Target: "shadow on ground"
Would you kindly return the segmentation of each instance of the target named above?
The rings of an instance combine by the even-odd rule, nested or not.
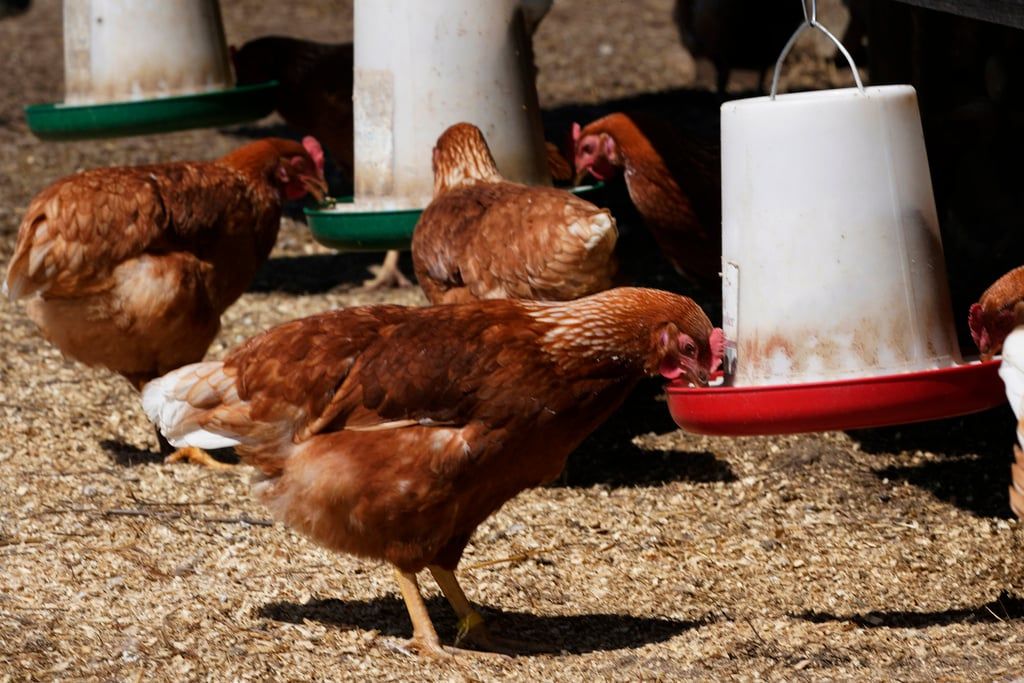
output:
[[[154,450],[141,449],[136,446],[117,440],[105,439],[100,442],[101,448],[106,451],[114,464],[123,467],[132,467],[140,465],[159,463],[163,463],[164,457],[155,446],[155,437],[154,440]]]
[[[539,648],[541,652],[559,653],[563,650],[578,653],[635,648],[668,640],[678,634],[710,623],[711,619],[691,621],[612,614],[557,616],[543,616],[519,612],[504,612],[485,607],[478,607],[494,634],[527,642]],[[307,619],[329,626],[351,629],[376,630],[385,635],[403,638],[411,637],[411,627],[405,604],[395,596],[368,600],[314,600],[304,604],[285,602],[267,603],[256,612],[260,617],[281,622],[301,624]],[[436,596],[426,602],[439,635],[445,644],[454,642],[457,626],[452,610],[443,598]]]
[[[148,450],[117,440],[106,439],[100,442],[100,446],[106,451],[114,464],[123,467],[131,467],[149,464],[160,464],[164,462],[165,457],[156,447],[156,440],[154,436],[154,450]],[[221,462],[234,465],[240,462],[233,449],[227,448],[207,451],[216,459]]]
[[[894,611],[873,611],[865,613],[845,616],[819,612],[808,612],[794,616],[815,623],[838,622],[851,622],[863,628],[922,628],[960,624],[1010,622],[1024,621],[1024,599],[1010,594],[1004,590],[998,597],[987,603],[978,606],[930,612]]]
[[[344,253],[278,257],[269,259],[258,272],[248,291],[253,292],[280,292],[299,295],[324,293],[339,287],[360,287],[363,281],[372,277],[369,267],[381,264],[385,252],[348,252]],[[400,259],[400,269],[411,279],[413,272],[411,254],[403,252]]]
[[[677,429],[670,416],[660,380],[650,380],[640,384],[619,410],[591,435],[569,456],[563,476],[552,485],[584,488],[596,485],[615,487],[652,486],[679,481],[704,483],[715,482],[731,482],[737,479],[729,464],[708,452],[652,451],[641,449],[631,441],[635,436],[651,432],[660,434]]]
[[[922,451],[938,454],[940,459],[914,465],[895,465],[874,471],[877,477],[906,482],[931,492],[937,498],[978,516],[1012,518],[1007,499],[1015,420],[1008,405],[982,413],[939,421],[867,430],[857,430],[848,432],[865,453],[886,454]]]

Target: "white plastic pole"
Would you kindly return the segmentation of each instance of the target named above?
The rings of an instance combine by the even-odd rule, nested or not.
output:
[[[508,179],[531,184],[550,184],[531,65],[517,0],[429,0],[355,0],[354,91],[355,208],[361,210],[392,210],[424,207],[431,200],[433,185],[430,153],[439,135],[450,125],[465,120],[481,128],[502,174]]]

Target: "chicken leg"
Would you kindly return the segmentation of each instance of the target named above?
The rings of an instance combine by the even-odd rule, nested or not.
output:
[[[234,470],[236,466],[231,464],[219,461],[214,458],[206,451],[196,447],[188,446],[176,450],[165,458],[164,462],[168,464],[179,462],[186,462],[219,471],[229,471]]]
[[[157,428],[156,433],[160,451],[164,458],[164,462],[168,464],[183,461],[220,471],[228,471],[234,469],[233,465],[216,460],[210,454],[203,450],[195,447],[187,447],[175,449]]]
[[[517,640],[493,636],[486,627],[483,617],[473,607],[458,582],[454,572],[432,564],[429,569],[440,588],[459,618],[456,647],[464,640],[489,652],[510,655],[522,654],[526,652],[550,652],[552,649]]]
[[[1011,510],[1020,518],[1024,520],[1024,453],[1018,445],[1014,445],[1015,463],[1011,466],[1012,482],[1009,492]]]
[[[374,277],[363,282],[363,286],[368,289],[379,289],[389,287],[398,287],[411,286],[412,282],[402,273],[399,267],[399,250],[389,250],[380,266],[371,267]]]
[[[164,457],[164,462],[168,464],[183,461],[207,467],[211,469],[223,471],[232,470],[235,466],[218,461],[201,449],[194,447],[188,447],[177,449],[165,438],[157,427],[155,431],[160,452]],[[144,375],[124,375],[140,395],[144,386],[153,379],[153,375],[146,374]]]
[[[418,582],[414,573],[406,572],[396,568],[396,578],[411,620],[413,625],[413,636],[407,645],[412,649],[422,655],[432,658],[444,658],[452,656],[442,646],[433,625],[419,590]]]

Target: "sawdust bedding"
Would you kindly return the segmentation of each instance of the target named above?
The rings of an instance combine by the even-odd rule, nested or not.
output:
[[[545,645],[546,653],[512,658],[465,656],[443,663],[422,662],[403,651],[411,627],[388,568],[324,551],[276,523],[249,496],[245,470],[227,473],[161,463],[137,399],[121,379],[65,360],[37,336],[19,305],[0,305],[0,325],[5,347],[0,370],[0,680],[232,680],[757,679],[1011,680],[1024,674],[1024,526],[1008,517],[1005,500],[1013,420],[1006,409],[943,423],[862,432],[733,439],[699,437],[674,429],[656,384],[644,385],[626,408],[580,447],[558,485],[523,493],[480,528],[461,565],[466,587],[498,632]],[[52,178],[89,166],[215,155],[241,142],[239,131],[200,131],[148,138],[61,144],[41,144],[28,134],[18,108],[27,102],[60,98],[59,2],[39,0],[27,17],[0,22],[0,39],[10,57],[0,80],[0,260],[6,263],[21,214],[34,193]],[[693,84],[696,71],[664,20],[670,0],[603,4],[560,1],[538,35],[542,98],[555,103]],[[312,243],[304,226],[288,220],[272,260],[249,293],[228,312],[211,358],[270,324],[334,307],[373,302],[424,303],[415,288],[373,294],[355,287],[372,258],[334,254]],[[282,29],[274,3],[224,0],[225,23],[232,42]],[[294,2],[291,20],[326,41],[350,32],[341,3]],[[429,609],[447,643],[455,636],[455,621],[436,589],[427,591]],[[600,48],[607,60],[580,75],[578,67]]]

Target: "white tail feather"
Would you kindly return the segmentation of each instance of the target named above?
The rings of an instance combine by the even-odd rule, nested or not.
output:
[[[219,399],[228,398],[226,390],[233,394],[233,383],[226,380],[222,372],[223,364],[219,362],[203,362],[182,367],[150,382],[142,390],[142,406],[149,418],[174,447],[194,446],[205,449],[225,448],[240,445],[241,441],[237,435],[213,431],[199,424],[200,418],[219,403]]]

